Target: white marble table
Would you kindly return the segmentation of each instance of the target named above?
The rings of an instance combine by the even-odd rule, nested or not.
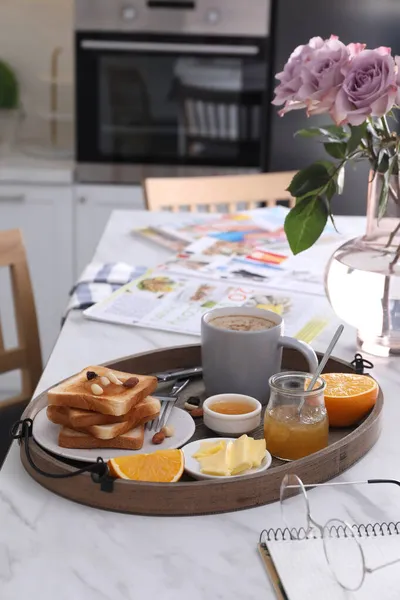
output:
[[[75,504],[43,489],[27,475],[20,464],[18,447],[14,444],[0,473],[0,600],[28,598],[35,600],[135,600],[139,598],[157,600],[242,600],[275,597],[256,550],[260,529],[281,525],[279,506],[275,504],[230,514],[186,518],[155,518],[109,513]],[[65,324],[39,384],[37,393],[86,366],[154,348],[196,342],[199,338],[87,321],[78,313],[73,313]],[[375,375],[379,380],[386,398],[381,438],[367,456],[342,476],[340,480],[355,480],[380,477],[399,478],[400,442],[399,360],[395,359],[375,359]],[[400,520],[400,489],[384,486],[348,486],[331,489],[316,489],[309,492],[313,511],[321,521],[336,516],[359,522]],[[152,244],[139,241],[130,234],[131,228],[159,221],[160,215],[134,211],[114,213],[95,255],[95,261],[123,260],[135,264],[157,265],[168,253]],[[347,327],[335,353],[345,359],[351,359],[356,349],[354,331]],[[363,228],[362,219],[340,220],[341,227],[358,234]],[[332,331],[327,329],[314,344],[317,350],[325,349]]]

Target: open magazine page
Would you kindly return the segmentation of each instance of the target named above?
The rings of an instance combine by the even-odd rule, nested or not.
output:
[[[184,242],[175,238],[175,237],[169,235],[165,232],[158,231],[157,227],[152,227],[150,226],[145,228],[135,230],[134,229],[132,233],[141,237],[148,241],[154,242],[158,244],[158,245],[175,252],[179,252],[183,250],[187,246],[187,242]]]
[[[243,211],[232,214],[224,213],[217,214],[201,213],[194,215],[183,223],[172,222],[135,230],[134,232],[165,247],[180,251],[195,241],[206,236],[222,240],[233,239],[245,232],[263,234],[263,232],[276,232],[275,236],[285,240],[283,228],[284,220],[289,209],[281,206],[257,209],[250,211]]]
[[[346,238],[328,230],[322,237],[317,246],[294,257],[285,239],[273,240],[266,244],[258,244],[258,240],[255,236],[248,242],[234,243],[227,241],[223,241],[208,237],[198,240],[159,267],[166,272],[202,278],[206,277],[215,280],[246,284],[250,283],[256,287],[270,286],[280,289],[319,295],[324,295],[324,286],[323,281],[326,264],[336,248],[342,244]]]
[[[262,250],[256,260],[250,257],[230,256],[225,256],[219,255],[215,257],[203,254],[191,254],[185,251],[170,259],[157,268],[167,273],[186,275],[190,277],[207,278],[222,281],[228,281],[234,283],[243,283],[260,286],[267,285],[271,283],[276,274],[280,264],[287,258],[279,254]]]
[[[327,304],[326,298],[317,298],[311,303],[309,297],[298,294],[282,293],[278,291],[264,290],[249,284],[244,285],[208,280],[200,280],[179,275],[166,274],[161,271],[154,270],[118,290],[106,300],[86,310],[84,314],[90,318],[115,323],[125,324],[195,335],[200,335],[201,316],[210,309],[222,307],[250,306],[273,310],[285,318],[286,333],[292,335],[318,314],[326,314]]]

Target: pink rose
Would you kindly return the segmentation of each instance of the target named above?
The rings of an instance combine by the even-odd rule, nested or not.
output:
[[[307,106],[307,115],[327,113],[331,110],[339,90],[344,80],[350,61],[349,49],[335,36],[331,36],[331,38],[325,41],[321,47],[315,49],[308,61],[302,66],[301,75],[302,84],[296,96],[296,98]]]
[[[395,59],[395,63],[396,67],[395,66],[396,74],[396,83],[398,87],[398,89],[395,101],[396,106],[400,107],[400,56],[396,55],[394,61]]]
[[[347,47],[349,53],[351,57],[352,58],[359,54],[362,51],[366,48],[366,44],[362,43],[349,43]]]
[[[285,104],[285,106],[279,113],[281,116],[290,110],[302,108],[306,106],[304,102],[298,101],[297,94],[302,85],[301,72],[304,64],[310,57],[315,49],[323,46],[324,42],[320,37],[311,38],[307,45],[298,46],[291,55],[282,72],[278,73],[276,77],[281,83],[275,88],[275,97],[272,103],[276,105],[280,105]]]
[[[358,53],[352,60],[342,86],[337,95],[331,114],[336,123],[340,125],[348,123],[352,125],[361,125],[369,116],[382,117],[394,106],[398,89],[396,78],[395,62],[391,54],[391,49],[382,47],[374,50],[364,50]]]

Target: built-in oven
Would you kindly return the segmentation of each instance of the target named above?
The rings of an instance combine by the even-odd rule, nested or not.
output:
[[[126,3],[115,0],[76,0],[76,106],[78,179],[83,182],[104,181],[134,182],[149,174],[261,170],[266,162],[268,75],[270,0],[136,0]]]

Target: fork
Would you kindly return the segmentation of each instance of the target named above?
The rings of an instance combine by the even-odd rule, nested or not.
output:
[[[185,381],[179,380],[175,381],[170,393],[168,396],[157,396],[161,401],[161,406],[159,415],[155,420],[149,421],[146,425],[146,429],[149,431],[155,430],[157,432],[162,429],[162,428],[167,422],[180,393],[190,382],[190,379],[183,380]]]

